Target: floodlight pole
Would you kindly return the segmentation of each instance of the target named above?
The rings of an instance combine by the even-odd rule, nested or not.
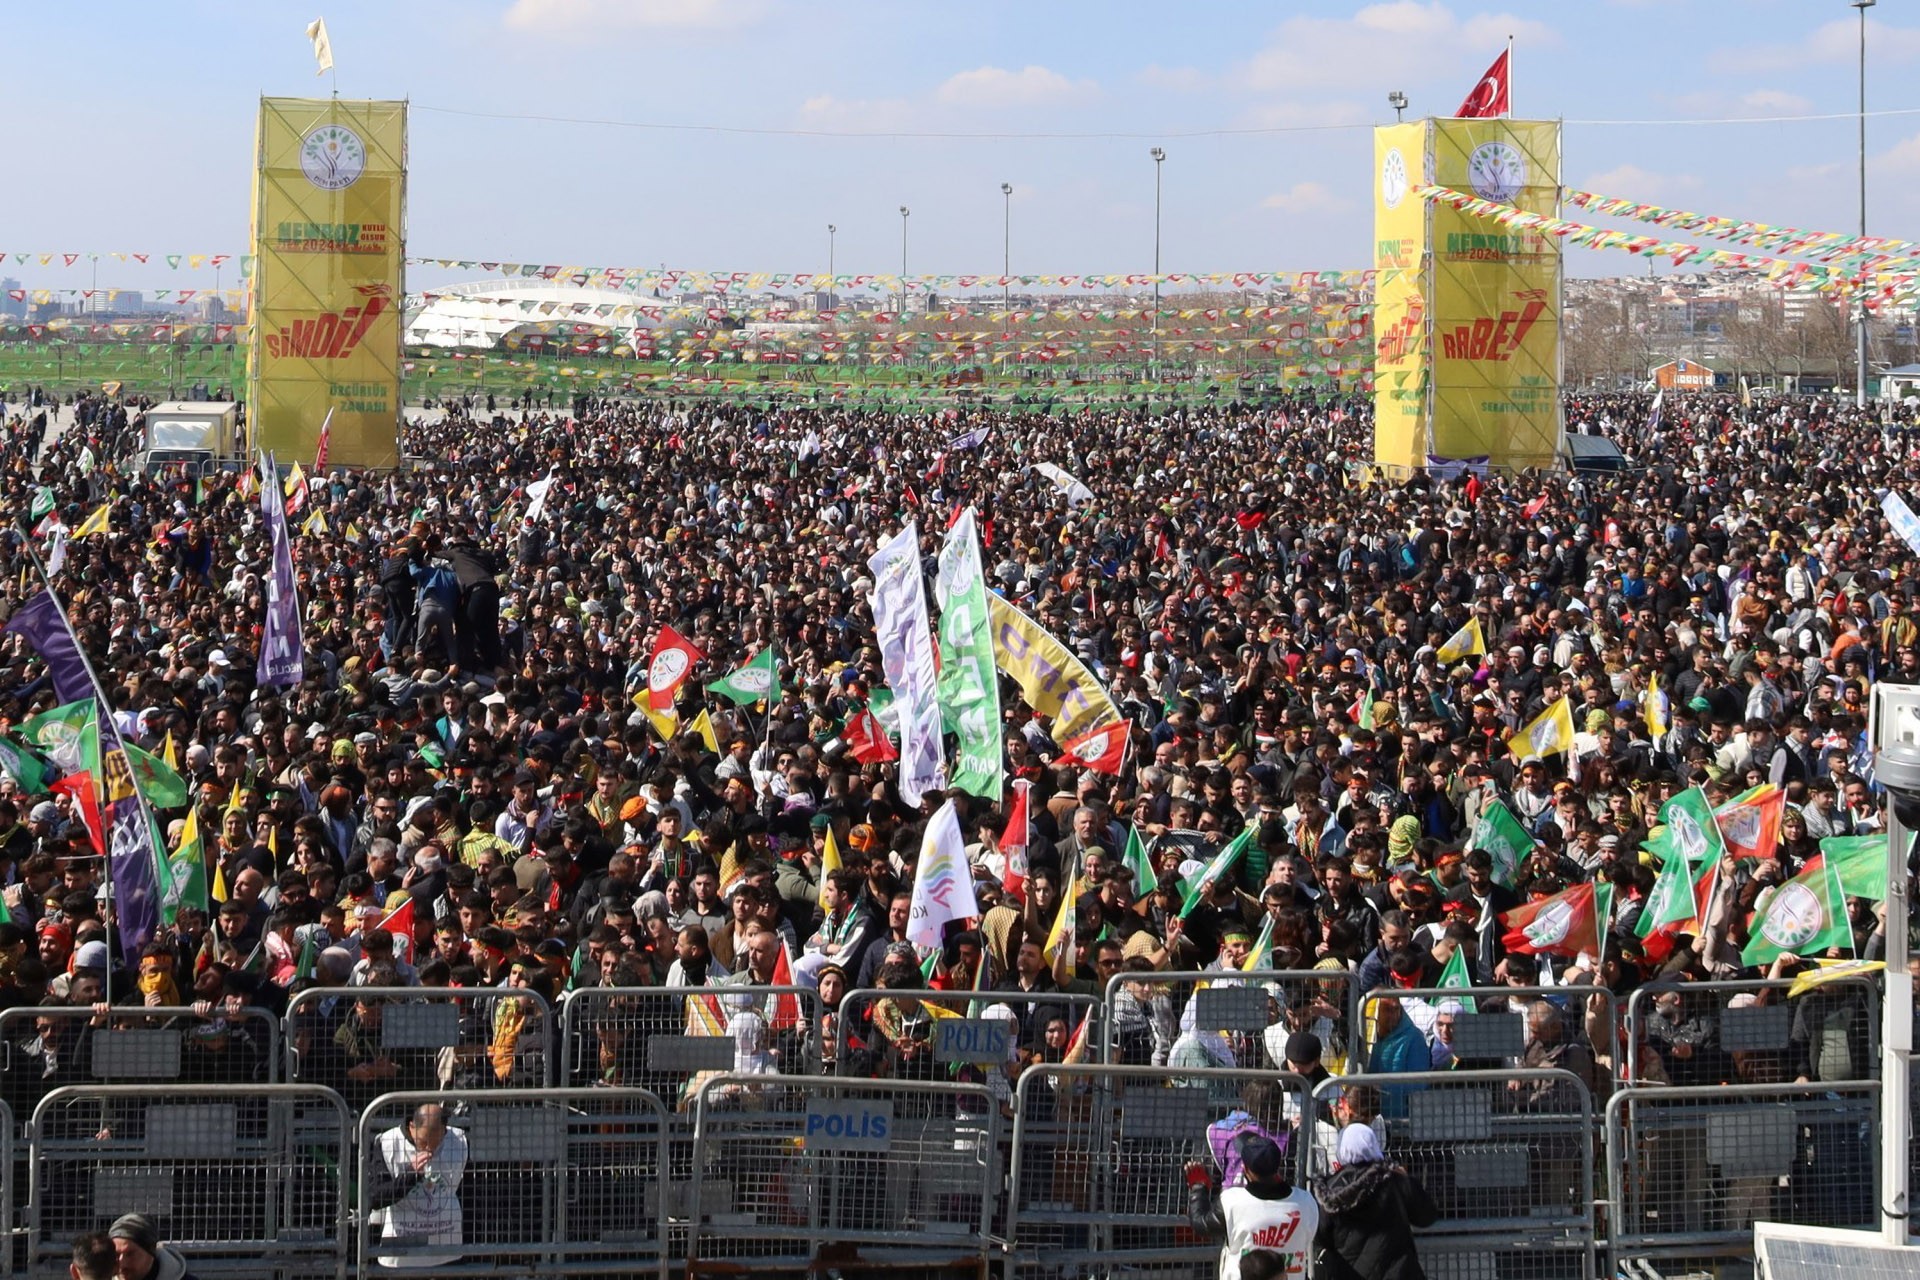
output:
[[[1873,752],[1876,779],[1887,788],[1886,896],[1882,905],[1884,954],[1880,1071],[1880,1228],[1884,1243],[1905,1247],[1910,1234],[1910,1163],[1914,982],[1908,971],[1910,849],[1915,833],[1902,818],[1901,807],[1920,798],[1920,686],[1883,684],[1875,688],[1869,716],[1869,745]]]

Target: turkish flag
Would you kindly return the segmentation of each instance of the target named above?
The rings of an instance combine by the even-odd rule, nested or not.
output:
[[[1503,52],[1488,69],[1454,114],[1461,118],[1488,118],[1509,115],[1511,110],[1509,71],[1511,48]]]
[[[414,900],[410,896],[407,901],[386,915],[373,926],[375,929],[387,932],[399,939],[403,939],[410,949],[413,941],[415,917]]]
[[[1125,720],[1095,728],[1063,744],[1063,754],[1082,766],[1114,776],[1119,776],[1131,728],[1131,722]]]
[[[1032,784],[1023,778],[1012,781],[1014,797],[1005,827],[1000,837],[999,848],[1004,858],[1003,889],[1008,894],[1024,904],[1027,866],[1026,855],[1030,841],[1029,828],[1029,791]]]

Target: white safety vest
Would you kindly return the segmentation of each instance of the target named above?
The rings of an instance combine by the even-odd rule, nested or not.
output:
[[[1318,1207],[1310,1193],[1296,1187],[1288,1196],[1275,1200],[1260,1198],[1244,1187],[1234,1187],[1221,1194],[1220,1203],[1227,1233],[1219,1270],[1220,1280],[1240,1280],[1239,1260],[1244,1254],[1256,1250],[1271,1250],[1287,1256],[1286,1276],[1305,1278],[1318,1224]]]

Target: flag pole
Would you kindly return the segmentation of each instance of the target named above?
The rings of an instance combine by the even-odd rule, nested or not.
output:
[[[110,725],[114,741],[119,744],[123,760],[128,764],[128,780],[148,834],[149,856],[153,853],[152,842],[158,825],[131,769],[131,758],[126,754],[124,741],[117,725],[112,723],[112,707],[105,695],[105,689],[84,648],[71,626],[60,598],[43,563],[29,540],[23,540],[22,545],[38,573],[54,605],[62,626],[71,641],[92,686],[97,707],[96,714]],[[103,830],[99,833],[102,844],[103,885],[108,914],[113,915],[113,862],[111,828],[103,825]],[[118,930],[117,926],[107,931],[108,964],[103,986],[103,1000],[112,1004],[111,986],[112,956]],[[101,778],[95,779],[96,790],[104,791],[104,764]]]
[[[1506,114],[1507,119],[1513,119],[1513,36],[1509,33],[1507,45],[1507,82],[1506,87],[1508,108]]]

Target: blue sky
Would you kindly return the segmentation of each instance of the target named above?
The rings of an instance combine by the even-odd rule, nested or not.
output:
[[[1514,34],[1516,115],[1565,118],[1566,179],[1605,193],[1800,227],[1849,230],[1857,218],[1855,120],[1625,126],[1583,122],[1852,113],[1856,103],[1857,13],[1842,0],[1582,0],[1491,9],[1452,0],[1383,3],[914,2],[747,0],[441,0],[112,3],[6,7],[0,27],[13,54],[0,94],[15,130],[5,163],[8,211],[0,251],[244,251],[256,95],[323,93],[302,28],[321,13],[331,28],[342,95],[412,99],[409,251],[429,257],[764,270],[825,270],[827,223],[837,223],[839,271],[897,270],[902,203],[911,206],[909,262],[914,271],[997,271],[1001,257],[1001,182],[1011,182],[1014,270],[1129,273],[1152,265],[1155,143],[1165,146],[1163,258],[1167,270],[1343,268],[1367,265],[1372,124],[1391,120],[1387,91],[1406,91],[1414,114],[1449,111]],[[1920,111],[1869,120],[1871,231],[1920,239]],[[1869,21],[1868,110],[1919,109],[1920,16],[1911,0],[1880,0]],[[527,118],[554,117],[836,133],[1131,135],[904,138],[661,131]],[[101,263],[100,284],[142,288],[187,281],[128,265]],[[1638,258],[1578,253],[1569,265],[1579,275],[1645,270]],[[85,267],[66,272],[7,264],[30,285],[84,284]],[[456,278],[429,270],[414,285]]]

